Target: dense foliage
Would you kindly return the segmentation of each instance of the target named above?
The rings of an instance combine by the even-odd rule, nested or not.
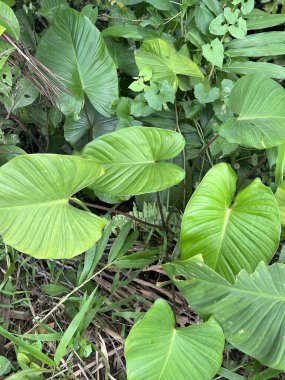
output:
[[[267,1],[239,0],[156,0],[86,1],[47,0],[29,1],[0,0],[0,313],[0,377],[11,379],[119,379],[138,380],[277,379],[285,370],[285,251],[282,246],[285,217],[285,92],[283,86],[285,75],[285,6],[282,0]],[[35,299],[46,299],[40,306]],[[119,352],[112,363],[110,357]],[[25,325],[16,320],[27,320]]]

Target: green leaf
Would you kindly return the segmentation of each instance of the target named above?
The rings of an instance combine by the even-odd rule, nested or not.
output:
[[[142,40],[145,36],[146,34],[143,28],[139,26],[135,25],[114,25],[103,30],[102,32],[102,36],[105,37],[110,37],[117,38],[122,37],[128,39],[138,40]]]
[[[151,84],[151,86],[146,86],[144,92],[144,96],[147,101],[149,105],[149,106],[158,111],[162,111],[162,108],[167,109],[168,109],[167,105],[167,101],[173,104],[175,100],[175,94],[170,84],[169,84],[167,80],[163,81],[161,85]]]
[[[272,14],[262,11],[258,9],[254,9],[251,13],[247,14],[245,17],[247,24],[247,29],[249,30],[253,30],[270,28],[285,22],[285,15],[284,13],[278,14]]]
[[[169,0],[145,0],[146,3],[150,4],[154,7],[159,10],[166,11],[171,9],[171,5]]]
[[[228,30],[231,35],[237,39],[242,39],[246,36],[247,32],[247,30],[246,21],[241,17],[240,17],[235,25],[230,25]]]
[[[131,114],[135,116],[136,117],[144,117],[149,115],[154,112],[155,112],[155,110],[149,106],[147,101],[144,96],[144,94],[139,94],[133,100],[131,104]]]
[[[56,284],[45,284],[41,286],[41,291],[50,296],[55,297],[68,292],[68,290],[65,286]]]
[[[285,54],[285,32],[266,32],[264,33],[258,33],[249,35],[242,39],[234,39],[225,45],[227,53],[230,57],[256,57],[277,55],[281,55]]]
[[[235,24],[238,20],[240,12],[239,8],[238,10],[237,8],[234,12],[230,7],[226,7],[224,10],[224,15],[226,19],[229,24]]]
[[[48,373],[53,371],[51,371],[42,369],[28,369],[21,371],[14,374],[5,379],[8,380],[23,380],[32,379],[36,376],[38,378],[37,376],[39,376],[44,373]]]
[[[66,353],[67,348],[72,339],[74,335],[78,330],[80,325],[87,313],[93,301],[96,290],[97,289],[95,289],[81,306],[79,311],[73,319],[66,330],[65,331],[63,336],[60,341],[55,353],[54,358],[55,364],[58,365],[63,357]]]
[[[112,103],[118,98],[118,86],[117,75],[114,63],[104,43],[99,31],[86,16],[72,9],[59,9],[51,25],[46,31],[40,41],[37,52],[37,58],[46,66],[57,75],[66,89],[66,92],[61,92],[59,101],[62,111],[67,114],[78,114],[83,106],[85,94],[91,103],[98,112],[106,116],[110,116]]]
[[[231,73],[244,74],[259,74],[270,78],[281,79],[285,79],[285,68],[279,65],[274,64],[265,62],[244,61],[240,62],[234,61],[223,66],[223,71]]]
[[[219,67],[222,68],[224,56],[224,49],[223,45],[220,40],[216,38],[209,44],[203,45],[202,48],[203,55],[207,60],[208,61],[214,65]]]
[[[0,327],[0,335],[4,336],[7,340],[8,339],[22,349],[27,352],[36,359],[37,359],[46,364],[53,367],[55,366],[55,364],[52,359],[51,359],[46,355],[39,350],[39,349],[32,345],[27,343],[21,339],[15,336],[6,330],[1,326]]]
[[[69,205],[70,197],[82,189],[94,183],[103,174],[103,169],[99,164],[77,157],[48,154],[36,154],[34,155],[23,155],[15,158],[0,168],[0,209],[1,213],[0,226],[0,233],[5,243],[17,249],[34,257],[47,259],[52,258],[70,258],[81,253],[91,247],[101,236],[101,232],[105,224],[104,220],[93,214],[80,210]]]
[[[222,354],[224,346],[224,341],[223,332],[220,326],[213,318],[207,322],[199,325],[194,325],[183,328],[175,328],[175,323],[173,313],[166,301],[158,299],[145,315],[132,329],[126,341],[125,348],[125,354],[127,366],[127,374],[129,380],[159,380],[186,379],[190,376],[192,380],[211,380],[220,368],[222,361]]]
[[[39,92],[30,81],[24,77],[22,77],[18,82],[14,88],[13,91],[13,97],[10,95],[5,98],[4,103],[6,109],[14,112],[17,108],[25,107],[31,104],[35,101],[39,94]]]
[[[210,23],[209,28],[210,33],[216,35],[223,35],[227,33],[228,29],[228,25],[226,22],[226,20],[224,14],[220,14]]]
[[[241,144],[259,149],[269,148],[275,146],[285,143],[285,91],[281,85],[270,79],[262,76],[254,75],[247,75],[237,81],[229,97],[229,107],[236,114],[221,125],[220,135],[225,138],[228,142]]]
[[[0,1],[0,26],[1,26],[5,28],[5,32],[11,37],[17,40],[20,38],[20,26],[18,21],[12,9],[6,4],[2,1]]]
[[[220,96],[220,90],[216,87],[211,88],[207,88],[201,83],[200,83],[195,86],[195,88],[194,93],[197,100],[202,104],[211,103],[218,99]]]
[[[278,247],[280,231],[280,224],[278,208],[273,194],[270,189],[263,185],[259,179],[255,179],[251,184],[237,195],[233,204],[233,199],[235,195],[237,177],[229,164],[219,163],[209,170],[196,190],[188,203],[182,220],[180,245],[182,256],[184,260],[201,252],[206,263],[229,281],[233,281],[237,273],[242,269],[252,272],[261,260],[269,263]]]
[[[11,371],[12,367],[12,363],[6,357],[2,356],[0,356],[0,376],[6,375]]]
[[[98,138],[86,145],[82,152],[83,157],[90,159],[103,165],[105,172],[104,177],[98,179],[92,188],[97,191],[115,195],[134,195],[162,190],[174,185],[182,181],[185,173],[181,168],[171,163],[161,162],[176,157],[182,150],[184,146],[184,139],[181,134],[174,132],[157,128],[133,127],[129,127]]]
[[[111,133],[115,130],[118,121],[116,116],[112,116],[108,118],[98,113],[90,103],[86,102],[84,109],[81,112],[78,119],[75,120],[71,117],[67,117],[64,126],[64,136],[67,141],[72,145],[78,144],[81,142],[80,148],[82,147],[91,140],[96,138],[107,133]]]
[[[59,9],[65,9],[65,10],[69,8],[68,2],[65,0],[42,0],[40,5],[41,5],[40,9],[37,11],[37,15],[45,17],[49,22],[53,22],[54,17]]]
[[[278,205],[280,214],[281,224],[284,228],[285,226],[285,181],[283,181],[278,187],[276,191],[275,195]]]
[[[98,16],[98,7],[97,7],[93,4],[87,4],[82,8],[81,13],[90,19],[90,21],[94,24],[96,23]]]
[[[254,0],[242,0],[241,5],[241,11],[244,15],[250,13],[254,8]]]
[[[285,370],[285,343],[284,336],[285,314],[285,292],[284,288],[285,264],[274,264],[268,267],[261,261],[254,273],[250,274],[243,270],[238,274],[235,284],[231,285],[213,270],[204,264],[200,255],[188,260],[164,265],[164,269],[187,300],[192,309],[205,317],[213,315],[217,321],[221,323],[226,339],[235,347],[242,352],[253,357],[266,366],[281,370]],[[181,276],[186,279],[180,280]]]
[[[136,53],[135,58],[137,65],[140,71],[145,67],[152,67],[152,81],[155,82],[162,83],[165,79],[170,83],[174,90],[176,90],[178,85],[178,75],[183,75],[193,77],[203,78],[203,74],[195,63],[184,55],[177,53],[175,49],[162,39],[152,39],[144,42]]]

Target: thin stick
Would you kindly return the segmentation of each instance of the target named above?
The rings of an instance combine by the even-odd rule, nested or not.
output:
[[[160,193],[158,192],[156,192],[157,201],[158,205],[159,212],[161,217],[162,224],[165,231],[167,231],[167,226],[166,221],[164,217],[162,204],[161,202]]]

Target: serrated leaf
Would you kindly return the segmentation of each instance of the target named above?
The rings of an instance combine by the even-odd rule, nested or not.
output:
[[[125,353],[127,365],[127,374],[129,380],[153,380],[164,379],[162,380],[185,379],[191,375],[191,380],[211,380],[221,366],[224,343],[223,333],[221,327],[213,318],[207,322],[199,325],[194,325],[183,328],[175,328],[175,323],[173,313],[166,301],[159,299],[154,304],[148,311],[141,321],[138,322],[132,329],[126,341],[125,349]]]
[[[259,178],[255,180],[237,195],[233,204],[233,199],[235,195],[237,176],[228,164],[220,163],[209,170],[196,190],[188,203],[182,220],[180,244],[183,260],[201,253],[206,263],[229,281],[233,281],[236,275],[240,270],[245,269],[250,272],[254,270],[260,261],[270,262],[278,246],[280,233],[280,223],[278,207],[271,190],[262,184]]]

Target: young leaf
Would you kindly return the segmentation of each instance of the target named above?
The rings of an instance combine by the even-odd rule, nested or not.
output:
[[[203,45],[202,48],[203,55],[207,60],[208,61],[214,65],[219,67],[222,68],[224,56],[224,49],[223,45],[220,40],[216,38],[209,44]]]
[[[152,39],[144,42],[136,53],[135,58],[137,65],[140,71],[145,67],[152,67],[152,82],[162,83],[165,79],[169,82],[175,91],[176,91],[178,84],[178,75],[192,76],[194,77],[203,78],[203,74],[195,63],[185,56],[176,52],[174,48],[161,39]]]
[[[235,115],[227,120],[222,126],[219,134],[231,143],[236,143],[261,149],[268,148],[285,143],[285,92],[282,86],[271,79],[256,75],[247,75],[237,81],[229,97],[229,105]]]
[[[247,32],[246,21],[241,17],[240,17],[235,25],[230,25],[228,30],[231,35],[237,39],[242,39],[246,36]]]
[[[285,290],[284,286],[285,270],[285,264],[274,264],[268,267],[262,261],[252,275],[243,270],[239,273],[233,286],[204,263],[200,255],[185,261],[172,263],[164,265],[164,269],[195,311],[206,317],[212,315],[221,323],[226,338],[233,346],[267,366],[281,370],[285,370],[285,344],[284,337],[285,315]],[[186,280],[180,280],[178,276],[183,276]]]
[[[174,103],[175,99],[175,94],[170,84],[165,79],[160,86],[155,84],[153,84],[150,86],[145,87],[144,94],[144,96],[147,101],[149,105],[149,106],[158,111],[162,111],[162,108],[167,109],[168,109],[167,104],[167,102]]]
[[[112,103],[118,98],[118,84],[117,75],[114,62],[110,56],[98,29],[92,23],[88,18],[73,9],[59,9],[51,25],[46,31],[40,41],[37,52],[37,58],[54,73],[58,76],[66,88],[66,92],[61,92],[59,101],[62,111],[68,114],[78,114],[80,111],[84,102],[85,94],[98,112],[106,116],[110,116]]]
[[[83,211],[69,205],[69,198],[80,190],[94,183],[103,173],[103,167],[95,162],[91,162],[78,157],[47,154],[36,154],[34,155],[23,155],[15,158],[0,168],[0,210],[1,214],[0,225],[0,233],[5,243],[17,249],[34,257],[46,259],[51,258],[70,258],[81,253],[91,247],[101,236],[101,232],[106,222],[94,214]]]
[[[217,87],[213,87],[208,89],[201,83],[200,83],[195,86],[195,88],[194,93],[197,100],[202,104],[211,103],[218,99],[220,96],[220,91]]]
[[[190,374],[192,380],[211,380],[220,368],[222,361],[222,354],[224,346],[224,339],[222,330],[219,324],[212,318],[208,322],[198,325],[194,325],[183,328],[175,328],[175,323],[173,313],[166,301],[158,299],[142,319],[132,329],[126,341],[125,348],[125,353],[127,365],[127,374],[129,380],[161,379],[165,380],[182,379],[188,379]]]
[[[228,164],[220,163],[208,171],[187,205],[182,222],[180,244],[183,260],[202,252],[205,262],[229,281],[233,281],[237,273],[242,269],[252,272],[261,260],[269,263],[275,252],[279,243],[280,225],[278,206],[270,189],[263,185],[259,179],[254,180],[251,184],[237,195],[234,204],[232,204],[236,189],[237,176]]]
[[[82,156],[96,163],[102,164],[105,170],[105,175],[96,181],[92,187],[95,191],[104,192],[108,194],[119,195],[134,195],[162,190],[174,185],[182,181],[185,173],[183,169],[171,163],[161,161],[169,160],[177,156],[182,150],[184,146],[184,139],[181,134],[167,130],[156,128],[134,127],[129,127],[98,138],[86,145],[82,151]]]
[[[225,18],[224,14],[220,14],[210,23],[209,28],[210,33],[216,35],[223,35],[227,33],[228,29],[228,25]]]

